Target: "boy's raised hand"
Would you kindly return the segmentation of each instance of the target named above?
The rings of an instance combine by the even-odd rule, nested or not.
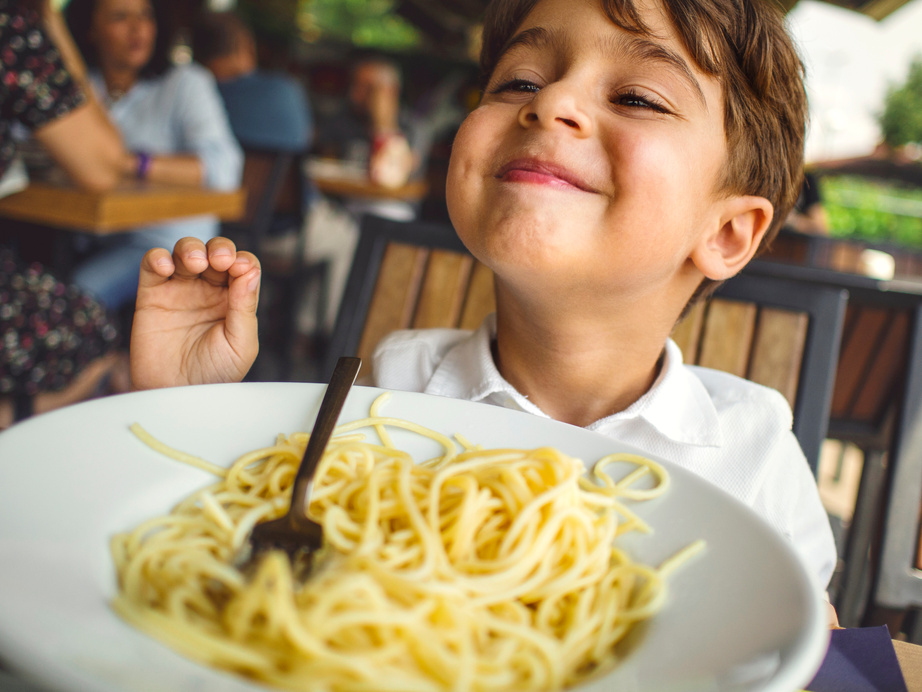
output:
[[[183,385],[240,381],[256,358],[258,347],[256,308],[258,303],[260,268],[257,258],[249,252],[237,252],[233,243],[225,238],[213,238],[206,244],[196,238],[185,238],[176,243],[172,254],[162,247],[148,251],[141,262],[138,295],[132,330],[130,353],[132,389],[147,389]]]

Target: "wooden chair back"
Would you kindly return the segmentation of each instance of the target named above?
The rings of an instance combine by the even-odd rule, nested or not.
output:
[[[324,375],[328,375],[340,354],[355,354],[364,359],[363,376],[369,375],[373,350],[382,338],[395,330],[411,328],[450,328],[475,329],[495,308],[492,272],[473,258],[467,251],[451,227],[441,224],[420,222],[406,223],[366,215],[360,225],[360,235],[323,369]]]
[[[795,412],[795,431],[814,472],[825,433],[846,297],[846,292],[777,279],[739,276],[723,285],[717,297],[694,308],[686,320],[679,324],[673,336],[683,350],[687,362],[723,370],[777,389],[785,395]],[[369,216],[361,223],[360,236],[323,372],[328,375],[340,354],[357,354],[370,366],[370,358],[378,342],[391,331],[409,328],[476,328],[495,307],[492,272],[472,258],[451,228],[441,224],[396,222]]]
[[[775,389],[784,395],[794,412],[794,431],[815,475],[817,470],[821,445],[826,436],[847,295],[844,290],[769,277],[749,276],[745,272],[723,284],[709,301],[696,304],[687,317],[677,325],[672,337],[681,348],[685,362],[724,371]]]

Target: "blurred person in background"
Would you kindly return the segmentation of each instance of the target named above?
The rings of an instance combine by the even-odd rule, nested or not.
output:
[[[171,65],[168,58],[169,38],[159,28],[163,26],[160,5],[152,0],[71,0],[66,9],[67,24],[90,70],[89,81],[100,101],[105,105],[131,153],[123,160],[123,172],[139,180],[227,190],[235,189],[240,184],[243,156],[228,124],[226,112],[211,73],[199,65]],[[140,260],[149,248],[173,244],[187,235],[205,240],[217,235],[219,224],[214,216],[203,216],[152,225],[103,238],[82,238],[86,258],[76,263],[73,281],[115,311],[134,301]]]
[[[388,187],[399,187],[408,181],[416,166],[416,158],[409,143],[412,127],[408,117],[400,108],[401,74],[396,64],[381,56],[363,55],[354,62],[351,74],[347,103],[317,131],[316,149],[319,155],[358,164],[366,168],[371,182]]]
[[[785,224],[786,229],[809,234],[828,235],[829,231],[826,213],[823,205],[819,181],[813,173],[805,172],[799,196],[794,206],[787,217]]]
[[[257,47],[252,31],[235,15],[228,12],[205,14],[195,25],[192,42],[193,57],[214,75],[227,112],[231,128],[238,141],[243,147],[301,152],[309,148],[313,140],[313,123],[307,95],[302,85],[288,74],[258,70]]]
[[[10,194],[29,181],[15,171],[16,144],[11,131],[15,124],[26,127],[76,185],[95,192],[110,189],[119,181],[126,153],[119,135],[85,85],[85,70],[62,19],[47,0],[0,0],[0,185]],[[41,265],[22,261],[11,246],[0,243],[0,429],[27,417],[77,402],[95,393],[104,379],[122,366],[123,388],[127,388],[127,365],[115,355],[119,333],[103,307],[76,287],[66,285]]]

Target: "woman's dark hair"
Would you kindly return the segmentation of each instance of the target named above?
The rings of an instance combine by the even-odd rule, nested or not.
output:
[[[87,65],[92,68],[99,68],[99,62],[96,49],[89,39],[94,14],[99,0],[70,0],[64,12],[65,18],[70,32]],[[149,0],[154,15],[157,31],[151,58],[140,72],[140,77],[151,78],[163,74],[170,66],[169,54],[170,39],[166,17],[162,4],[156,0]]]

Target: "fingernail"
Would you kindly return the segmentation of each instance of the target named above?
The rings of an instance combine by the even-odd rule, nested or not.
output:
[[[214,257],[226,257],[231,256],[231,251],[227,248],[222,247],[222,248],[217,249],[212,253]]]
[[[163,257],[156,261],[156,266],[161,267],[167,268],[172,266],[172,262],[169,258]]]
[[[205,252],[200,250],[196,250],[190,252],[188,256],[191,259],[200,259],[204,260],[208,258]]]
[[[260,280],[260,274],[258,271],[255,276],[250,279],[248,286],[249,291],[254,291],[258,288]]]

